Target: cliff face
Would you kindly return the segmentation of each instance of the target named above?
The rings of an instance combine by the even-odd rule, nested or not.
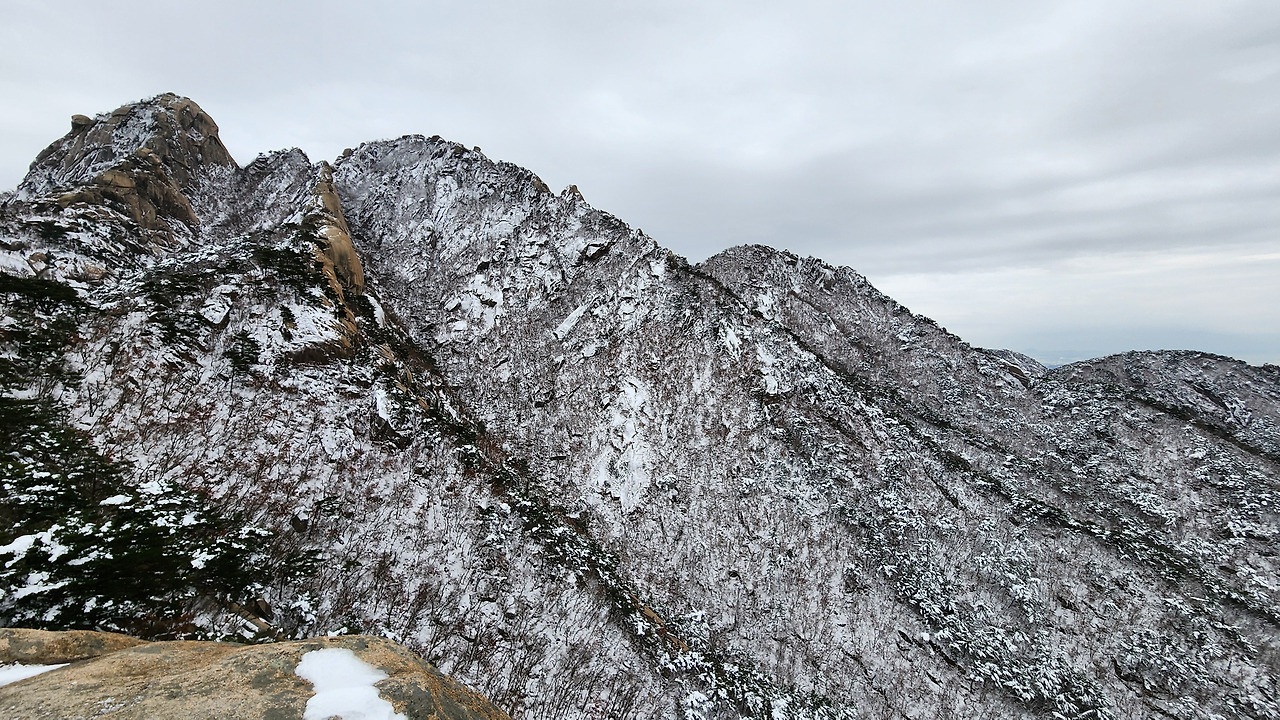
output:
[[[120,513],[172,530],[185,569],[163,601],[184,611],[184,626],[158,632],[306,635],[346,629],[397,637],[518,717],[1133,717],[1278,717],[1280,370],[1193,352],[1131,353],[1050,370],[1016,353],[976,349],[879,293],[853,271],[762,247],[737,247],[694,267],[569,190],[555,195],[534,174],[435,137],[367,143],[329,165],[288,150],[236,167],[193,102],[164,95],[82,123],[43,154],[0,212],[9,358],[34,353],[26,339],[62,326],[40,369],[9,361],[4,385],[15,415],[40,399],[50,426],[7,436],[12,515],[29,517],[52,485],[71,485],[84,527],[101,528]],[[97,585],[58,585],[64,567],[95,567],[93,535],[31,521],[9,532],[8,618],[73,617],[108,628],[123,625],[118,614],[65,609],[113,601]],[[86,483],[63,471],[70,450],[28,451],[38,429],[89,448],[110,479]],[[130,173],[181,195],[189,211],[147,189],[130,196],[104,174]],[[171,505],[204,513],[189,534]]]

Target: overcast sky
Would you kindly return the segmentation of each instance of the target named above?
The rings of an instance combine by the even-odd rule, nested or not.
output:
[[[1130,349],[1192,348],[1280,364],[1280,4],[1273,0],[1126,0],[903,2],[514,2],[112,2],[0,0],[0,187],[14,187],[37,152],[68,129],[72,113],[94,114],[167,90],[192,97],[218,121],[224,141],[242,165],[263,151],[298,145],[317,161],[363,141],[411,133],[438,134],[531,169],[556,188],[575,183],[594,206],[613,213],[695,262],[737,243],[764,243],[856,268],[887,293],[978,346],[1015,348],[1052,363]]]

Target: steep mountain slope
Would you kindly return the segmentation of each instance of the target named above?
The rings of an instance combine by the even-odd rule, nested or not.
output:
[[[162,96],[77,122],[1,206],[8,413],[45,423],[32,431],[90,451],[115,485],[74,483],[79,503],[98,509],[81,526],[109,530],[116,512],[178,508],[208,517],[190,534],[171,511],[151,524],[175,528],[166,559],[193,567],[155,604],[184,608],[184,625],[154,631],[185,634],[371,632],[402,640],[518,718],[951,717],[1278,717],[1280,370],[1197,353],[1131,353],[1049,371],[1016,353],[975,349],[877,292],[857,273],[763,247],[737,247],[695,267],[583,200],[574,187],[555,195],[534,174],[435,137],[366,143],[330,165],[280,151],[237,168],[216,138],[216,126],[189,99]],[[138,631],[110,607],[112,590],[57,584],[96,558],[92,543],[66,544],[67,529],[50,518],[2,537],[14,559],[2,608],[11,623],[75,605],[81,624]],[[60,454],[38,464],[25,437],[6,438],[9,462],[6,512],[20,517],[60,483]]]

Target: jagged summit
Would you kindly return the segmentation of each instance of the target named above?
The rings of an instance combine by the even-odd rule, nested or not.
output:
[[[80,114],[73,117],[71,130],[40,153],[17,190],[16,198],[61,208],[109,206],[145,231],[152,231],[151,241],[172,245],[176,236],[189,236],[200,223],[188,197],[201,177],[218,170],[236,170],[236,164],[218,138],[216,123],[191,100],[171,94],[164,94],[91,118]]]
[[[0,204],[0,520],[0,620],[184,635],[307,636],[359,631],[397,638],[521,719],[842,720],[849,718],[1280,718],[1280,371],[1195,352],[1129,353],[1050,370],[1014,353],[978,349],[881,293],[855,271],[761,246],[738,246],[694,266],[569,189],[554,194],[532,173],[435,136],[368,142],[327,164],[290,150],[263,155],[242,169],[218,153],[212,122],[181,97],[164,96],[85,122],[40,158],[22,190]]]
[[[179,189],[188,190],[201,167],[235,167],[235,162],[220,140],[216,123],[192,100],[168,92],[152,98],[125,105],[112,112],[89,117],[81,115],[73,116],[71,130],[39,154],[19,187],[20,191],[34,195],[91,183],[134,156],[157,159]]]

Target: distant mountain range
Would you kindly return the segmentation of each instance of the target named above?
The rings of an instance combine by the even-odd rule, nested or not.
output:
[[[694,266],[615,217],[590,207],[573,186],[556,194],[531,172],[434,136],[367,143],[325,163],[288,149],[238,165],[219,141],[215,123],[192,100],[164,94],[102,115],[73,117],[71,131],[39,155],[17,190],[0,197],[0,441],[3,520],[0,617],[8,625],[124,631],[145,637],[276,638],[362,632],[401,641],[517,718],[1280,718],[1280,369],[1198,352],[1133,352],[1049,369],[1018,352],[977,349],[885,296],[854,271],[758,245],[733,248]]]

